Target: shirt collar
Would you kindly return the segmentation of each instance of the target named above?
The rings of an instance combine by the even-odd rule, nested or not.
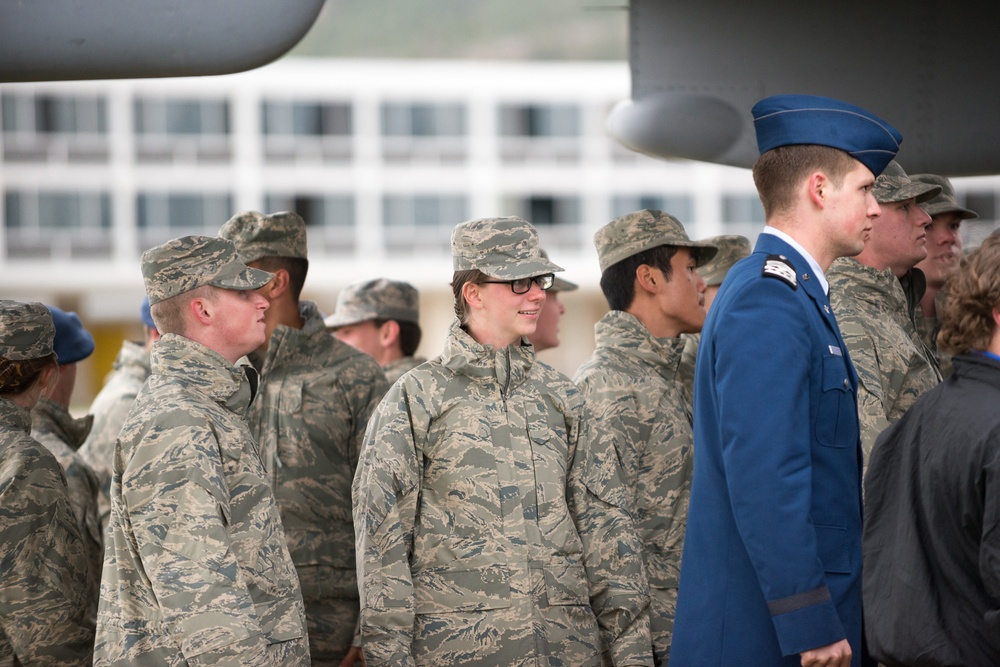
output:
[[[776,228],[769,226],[765,226],[762,232],[776,236],[791,246],[806,259],[813,272],[814,276],[818,279],[825,294],[829,295],[829,283],[819,265],[812,256],[796,241],[786,233]]]

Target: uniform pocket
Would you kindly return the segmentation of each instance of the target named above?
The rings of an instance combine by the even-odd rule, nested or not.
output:
[[[556,563],[547,565],[543,571],[548,605],[552,606],[575,605],[584,605],[589,606],[589,589],[583,565],[574,563]]]
[[[828,526],[816,525],[815,530],[817,541],[818,554],[826,572],[842,574],[848,574],[852,572],[850,560],[849,545],[846,528],[835,526]]]
[[[822,378],[822,393],[818,407],[815,429],[815,438],[822,445],[841,448],[856,445],[856,438],[848,438],[847,430],[857,423],[856,404],[852,394],[848,371],[845,359],[839,355],[827,355],[823,357]]]
[[[415,609],[416,614],[480,611],[510,607],[510,591],[509,574],[505,566],[493,565],[467,570],[437,569],[426,569],[413,574]]]

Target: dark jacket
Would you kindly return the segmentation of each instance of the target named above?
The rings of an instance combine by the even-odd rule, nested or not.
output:
[[[1000,363],[981,355],[958,355],[954,360],[954,375],[921,397],[896,425],[886,430],[877,441],[865,481],[866,515],[864,533],[864,597],[867,639],[873,655],[886,665],[956,666],[1000,666],[1000,408]]]

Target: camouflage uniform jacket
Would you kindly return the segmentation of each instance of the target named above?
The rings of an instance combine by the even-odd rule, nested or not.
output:
[[[97,501],[99,492],[99,482],[96,474],[77,452],[91,428],[92,417],[88,416],[76,420],[63,406],[42,397],[32,413],[32,436],[52,452],[63,469],[67,480],[70,502],[87,553],[90,603],[88,618],[95,624],[104,551]]]
[[[581,366],[575,378],[594,420],[611,437],[628,486],[629,505],[643,549],[643,558],[652,595],[651,620],[654,648],[659,653],[665,653],[669,644],[679,576],[685,525],[693,472],[693,439],[692,416],[682,382],[678,374],[686,342],[683,338],[654,338],[638,319],[626,312],[611,310],[595,326],[596,349],[593,356]]]
[[[151,356],[152,374],[139,395],[117,441],[113,467],[111,523],[102,582],[95,655],[96,664],[307,665],[309,658],[302,599],[283,533],[278,510],[254,441],[243,417],[253,394],[246,375],[212,350],[181,336],[166,334],[154,345]]]
[[[14,657],[23,665],[87,665],[91,663],[94,638],[94,622],[87,618],[87,580],[79,574],[86,571],[86,554],[70,506],[64,475],[54,456],[30,436],[31,413],[0,397],[0,515],[4,518],[0,524],[0,665],[14,665]]]
[[[407,356],[391,362],[382,368],[390,385],[394,383],[405,373],[425,362],[426,358],[415,356]]]
[[[578,390],[568,379],[536,359],[528,342],[498,350],[476,343],[454,320],[442,355],[403,376],[391,389],[372,417],[353,488],[362,607],[361,629],[367,665],[600,665],[602,637],[617,665],[651,665],[648,625],[648,590],[619,467],[613,457],[592,442],[591,423]]]
[[[371,357],[327,334],[316,305],[303,301],[300,310],[305,323],[302,329],[279,325],[273,331],[263,358],[250,357],[263,375],[258,395],[247,414],[250,428],[258,440],[264,465],[272,482],[292,560],[299,573],[303,595],[307,599],[338,598],[357,599],[352,511],[350,489],[368,419],[388,387],[380,368]]]
[[[830,301],[859,378],[858,403],[863,449],[866,464],[877,436],[892,423],[899,419],[921,394],[938,384],[941,378],[918,334],[913,319],[913,305],[907,298],[902,285],[890,269],[878,270],[860,263],[852,258],[840,258],[833,263],[827,274],[830,285]]]
[[[110,501],[111,469],[117,436],[141,387],[150,373],[149,354],[141,343],[126,341],[120,350],[105,384],[92,403],[90,411],[94,419],[92,427],[79,451],[80,456],[88,463],[98,476],[100,487],[98,506],[100,514],[102,535],[106,533],[110,520]]]

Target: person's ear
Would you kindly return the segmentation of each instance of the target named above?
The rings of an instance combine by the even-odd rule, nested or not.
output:
[[[825,208],[826,204],[826,196],[828,195],[832,185],[824,173],[816,171],[812,173],[807,182],[808,195],[812,203],[819,208]]]
[[[483,309],[482,290],[482,286],[478,284],[470,282],[466,282],[462,287],[462,296],[470,307],[476,309]]]
[[[662,281],[662,274],[657,275],[658,272],[652,267],[646,264],[641,264],[636,270],[636,278],[637,286],[643,290],[650,293],[655,293],[658,289],[657,285],[658,281]]]
[[[214,308],[209,300],[202,297],[197,297],[189,300],[189,310],[194,321],[203,326],[210,324],[214,312]]]
[[[283,294],[288,291],[290,283],[290,277],[288,271],[282,267],[272,272],[274,276],[270,282],[258,290],[259,293],[270,301],[281,296]]]
[[[379,328],[379,342],[382,348],[388,348],[395,344],[399,337],[400,331],[400,327],[398,322],[394,320],[388,320]]]

